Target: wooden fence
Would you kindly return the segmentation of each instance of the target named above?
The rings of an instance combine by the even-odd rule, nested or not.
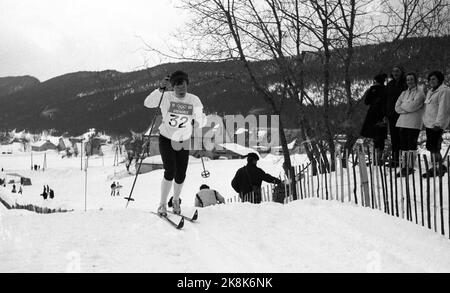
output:
[[[322,162],[329,161],[320,159],[295,167],[295,178],[285,180],[284,184],[263,186],[260,194],[251,193],[242,198],[238,196],[228,199],[228,203],[239,202],[249,202],[253,203],[268,202],[277,202],[286,204],[296,200],[302,200],[314,198],[323,200],[354,204],[360,206],[380,211],[390,216],[397,217],[417,224],[450,238],[450,215],[449,211],[450,195],[450,173],[440,174],[439,170],[443,165],[450,166],[450,158],[447,157],[439,162],[433,162],[434,159],[426,155],[401,154],[400,167],[388,166],[384,164],[378,164],[376,151],[360,148],[348,153],[336,156],[336,166],[333,170]],[[421,176],[430,169],[434,170],[432,176]],[[402,167],[406,167],[407,172],[402,176],[398,177]],[[348,168],[344,162],[348,161]],[[414,171],[409,171],[410,166]],[[312,174],[315,169],[317,174]],[[296,188],[295,193],[291,189]],[[294,199],[294,194],[298,197]]]

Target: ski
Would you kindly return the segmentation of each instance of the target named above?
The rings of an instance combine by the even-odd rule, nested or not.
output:
[[[188,217],[188,216],[182,214],[178,215],[172,212],[168,211],[169,214],[176,215],[181,217],[185,220],[189,221],[190,222],[196,222],[198,219],[198,211],[197,209],[192,217]]]
[[[184,219],[182,216],[181,219],[178,223],[172,220],[166,216],[163,216],[157,213],[154,212],[150,212],[158,217],[165,220],[175,228],[179,230],[181,230],[184,226]]]

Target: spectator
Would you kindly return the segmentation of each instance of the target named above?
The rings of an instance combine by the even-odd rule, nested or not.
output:
[[[54,199],[55,195],[54,194],[54,190],[52,189],[50,189],[49,195],[50,199]]]
[[[116,191],[115,195],[118,196],[120,196],[120,190],[122,187],[119,182],[117,182],[116,187]]]
[[[23,190],[22,185],[20,185],[18,193],[22,195],[23,194]]]
[[[111,196],[116,196],[116,185],[114,181],[111,185]]]
[[[402,93],[397,102],[395,108],[397,113],[400,115],[396,126],[399,128],[400,146],[402,153],[401,162],[407,155],[408,161],[404,163],[400,173],[396,175],[399,177],[414,173],[415,169],[414,170],[415,159],[417,155],[417,144],[419,135],[423,125],[423,119],[425,95],[422,89],[418,89],[418,76],[414,73],[409,73],[406,77],[408,89]]]
[[[45,185],[44,184],[43,193],[40,195],[45,199],[43,200],[47,200],[48,196],[47,190]]]
[[[374,147],[377,152],[377,159],[376,163],[381,164],[387,136],[387,123],[385,123],[384,118],[386,116],[385,107],[387,100],[385,82],[387,78],[387,74],[380,74],[374,77],[375,84],[369,88],[369,89],[365,94],[364,101],[369,107],[364,124],[361,131],[361,135],[364,137],[373,139]]]
[[[13,188],[11,192],[13,193],[17,193],[16,186],[17,185],[13,184]]]
[[[386,120],[389,124],[389,130],[391,139],[392,151],[392,156],[391,167],[398,167],[399,165],[400,142],[399,129],[396,127],[399,115],[395,110],[395,106],[399,97],[407,88],[406,82],[405,71],[402,66],[394,66],[392,72],[392,79],[387,85],[386,92],[387,92],[386,115]]]
[[[126,168],[129,173],[129,169],[132,163],[134,156],[134,154],[132,150],[128,150],[130,151],[127,151],[127,161]]]
[[[223,196],[215,190],[210,189],[210,187],[206,185],[201,185],[200,190],[196,195],[195,204],[196,207],[205,207],[214,205],[219,204],[224,204],[225,200]]]
[[[431,153],[433,161],[435,165],[422,176],[427,177],[427,176],[434,177],[435,168],[437,176],[444,175],[448,170],[446,166],[441,169],[436,165],[442,160],[441,149],[443,132],[450,125],[450,88],[445,85],[444,82],[445,78],[443,72],[435,71],[429,75],[428,79],[431,89],[428,93],[425,102],[425,112],[423,120],[426,128],[427,142],[427,148]]]
[[[278,184],[281,183],[281,180],[267,174],[261,169],[257,167],[257,161],[259,160],[259,156],[254,153],[250,153],[247,157],[247,165],[244,167],[238,170],[234,178],[231,183],[233,188],[239,195],[243,202],[248,202],[258,204],[262,202],[261,193],[261,185],[263,181],[270,183]]]

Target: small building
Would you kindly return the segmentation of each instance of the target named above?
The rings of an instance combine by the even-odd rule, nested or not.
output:
[[[43,152],[51,150],[57,150],[57,146],[49,141],[48,140],[46,141],[41,141],[34,143],[31,145],[32,151],[37,152]]]
[[[15,173],[7,173],[6,175],[6,179],[7,183],[12,184],[21,184],[24,186],[31,186],[31,179],[29,178],[27,178],[19,174]]]
[[[58,148],[60,151],[65,150],[72,148],[73,145],[70,139],[61,137],[60,139],[59,137]]]

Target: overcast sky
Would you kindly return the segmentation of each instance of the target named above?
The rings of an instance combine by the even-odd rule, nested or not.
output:
[[[43,81],[59,75],[71,72],[87,70],[92,71],[111,69],[122,71],[130,71],[140,69],[147,61],[151,65],[156,65],[161,62],[158,58],[146,55],[142,48],[143,44],[139,37],[156,47],[161,47],[186,19],[186,14],[174,7],[178,0],[15,0],[0,0],[0,77],[11,76],[32,75]]]

